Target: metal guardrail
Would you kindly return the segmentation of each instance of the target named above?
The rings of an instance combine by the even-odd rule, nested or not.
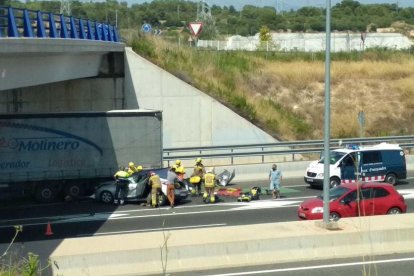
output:
[[[169,162],[177,159],[184,160],[193,159],[199,157],[208,159],[221,158],[230,158],[230,164],[233,164],[234,158],[238,157],[261,156],[262,163],[264,163],[265,156],[278,155],[292,155],[292,161],[295,161],[295,155],[302,154],[319,153],[323,150],[324,140],[309,140],[307,141],[299,141],[256,144],[231,145],[200,147],[165,148],[163,151],[163,155],[164,161]],[[360,138],[332,139],[330,144],[332,149],[341,148],[341,145],[349,144],[368,145],[385,142],[399,144],[402,148],[410,151],[414,146],[414,136],[389,136],[388,137]]]
[[[29,38],[52,38],[75,39],[80,39],[113,42],[119,42],[119,35],[116,26],[110,25],[105,23],[82,19],[71,16],[65,16],[61,14],[53,14],[49,12],[36,11],[10,7],[0,6],[0,38],[18,38],[22,37]]]

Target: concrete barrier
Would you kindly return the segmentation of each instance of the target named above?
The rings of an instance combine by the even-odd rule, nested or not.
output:
[[[234,168],[236,175],[234,182],[243,181],[267,180],[269,172],[273,163],[266,163],[262,164],[247,164],[230,166],[216,166],[215,169],[218,174],[225,169],[232,171]],[[313,160],[308,160],[306,161],[277,162],[274,163],[278,164],[278,168],[282,171],[283,177],[287,178],[298,177],[302,177],[305,175],[306,169]],[[406,155],[407,171],[414,171],[414,155]],[[186,174],[190,176],[192,172],[192,168],[188,168]]]
[[[319,226],[322,221],[304,221],[199,229],[167,231],[72,239],[67,239],[62,242],[51,255],[52,262],[57,264],[54,268],[53,275],[140,275],[168,273],[243,266],[351,257],[360,257],[397,253],[414,252],[414,214],[341,219],[338,223],[338,229],[334,231]]]

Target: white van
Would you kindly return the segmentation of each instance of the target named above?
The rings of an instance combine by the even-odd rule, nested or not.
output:
[[[344,148],[331,151],[330,156],[330,187],[337,186],[344,182],[352,182],[356,181],[356,172],[360,173],[360,180],[365,181],[382,181],[390,183],[394,185],[399,179],[405,179],[407,175],[405,155],[403,150],[399,145],[393,144],[382,143],[374,146],[364,147],[360,147],[356,145],[348,145]],[[304,181],[314,187],[322,187],[324,176],[324,156],[318,161],[313,161],[306,170]]]

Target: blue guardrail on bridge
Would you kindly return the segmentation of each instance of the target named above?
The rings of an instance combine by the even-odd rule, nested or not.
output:
[[[119,42],[119,35],[116,26],[100,22],[82,19],[71,16],[65,16],[61,14],[53,14],[49,12],[36,11],[10,7],[0,6],[0,38],[17,38],[21,37],[30,38],[52,38],[75,39],[95,40],[100,41]]]

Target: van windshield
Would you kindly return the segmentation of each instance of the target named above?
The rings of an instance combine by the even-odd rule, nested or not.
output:
[[[332,165],[334,164],[343,157],[346,153],[341,152],[331,151],[330,154],[330,164]],[[324,158],[323,154],[321,159],[320,159],[318,163],[319,163],[323,164],[324,162]]]

